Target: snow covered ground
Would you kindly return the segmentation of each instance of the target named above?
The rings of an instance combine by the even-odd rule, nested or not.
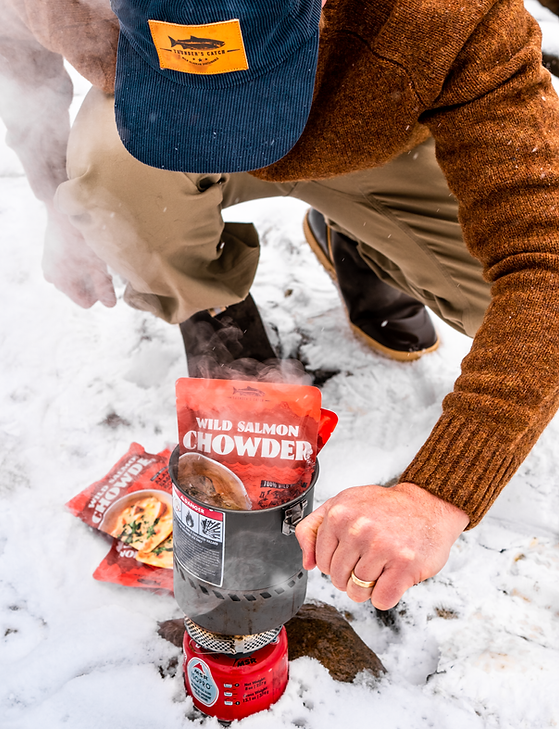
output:
[[[109,548],[106,540],[67,512],[65,502],[108,471],[134,440],[153,453],[175,441],[174,381],[187,373],[178,330],[119,303],[113,311],[97,306],[84,312],[43,281],[40,266],[44,212],[31,193],[15,156],[0,146],[0,399],[0,725],[2,729],[118,727],[140,729],[216,728],[218,723],[195,712],[172,665],[180,651],[157,635],[157,622],[181,615],[172,597],[93,581],[91,574]],[[482,524],[460,538],[441,574],[409,591],[399,605],[394,626],[383,625],[369,605],[352,603],[316,572],[310,575],[308,595],[352,613],[352,626],[383,661],[388,675],[376,685],[365,677],[352,684],[337,684],[320,664],[304,657],[292,663],[288,690],[271,710],[241,721],[242,729],[288,727],[319,729],[358,725],[392,729],[544,729],[559,725],[559,458],[557,447],[559,421],[556,417]],[[442,397],[450,390],[470,341],[438,322],[442,343],[438,351],[415,363],[397,364],[374,354],[351,335],[336,290],[305,245],[300,224],[305,207],[296,201],[266,200],[227,213],[230,219],[255,221],[261,235],[264,254],[253,293],[285,354],[301,354],[312,368],[339,371],[323,387],[324,405],[340,414],[340,425],[322,455],[316,497],[321,502],[344,486],[390,481],[406,466],[440,414]],[[559,38],[556,19],[542,11],[550,44]]]

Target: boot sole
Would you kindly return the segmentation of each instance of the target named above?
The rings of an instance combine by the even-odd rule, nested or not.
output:
[[[369,347],[382,354],[394,360],[404,362],[418,360],[424,355],[434,352],[438,348],[440,341],[437,333],[437,339],[431,347],[415,351],[402,351],[391,349],[383,345],[372,338],[352,323],[349,322],[351,328],[356,335],[366,343]]]
[[[438,334],[435,342],[431,347],[416,351],[402,351],[389,348],[375,340],[360,329],[350,321],[346,307],[344,307],[348,321],[353,332],[365,343],[372,349],[378,353],[397,361],[412,361],[417,360],[425,354],[433,352],[438,348],[440,341]],[[337,286],[337,278],[334,265],[330,258],[326,254],[318,241],[315,237],[308,221],[309,212],[307,211],[303,221],[303,230],[305,238],[319,262],[323,267]],[[327,227],[327,235],[329,236],[331,230]]]
[[[304,235],[313,252],[320,263],[329,275],[333,281],[337,284],[337,279],[334,264],[326,254],[317,239],[316,239],[308,221],[309,211],[306,212],[303,222],[303,229]],[[329,230],[327,227],[327,234],[329,238]]]

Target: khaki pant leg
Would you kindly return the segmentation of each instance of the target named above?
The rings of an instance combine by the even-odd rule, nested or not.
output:
[[[483,280],[481,264],[470,255],[464,244],[458,218],[458,206],[435,159],[433,140],[429,140],[412,151],[402,155],[383,167],[323,181],[298,183],[292,194],[316,208],[332,222],[332,227],[357,241],[361,255],[381,279],[421,301],[454,328],[472,337],[477,331],[490,300],[490,286]]]
[[[291,195],[304,200],[335,222],[334,227],[358,241],[362,256],[382,279],[420,300],[458,330],[474,336],[489,301],[489,286],[482,280],[480,264],[466,251],[457,220],[457,205],[434,158],[433,142],[428,142],[383,167],[323,181],[277,184],[263,182],[245,173],[230,175],[194,175],[151,168],[135,160],[122,146],[114,123],[113,98],[93,88],[84,102],[72,131],[68,152],[69,181],[58,187],[57,205],[68,214],[97,254],[128,281],[125,298],[132,306],[150,311],[172,323],[183,321],[196,311],[236,303],[247,295],[258,263],[258,240],[253,225],[222,224],[221,208],[255,198]]]
[[[253,226],[245,224],[223,224],[221,214],[224,192],[228,201],[240,202],[247,199],[287,193],[290,186],[282,193],[275,185],[259,181],[248,175],[194,175],[157,169],[140,163],[125,150],[118,135],[114,118],[114,99],[93,88],[84,101],[72,130],[68,150],[68,181],[58,187],[56,205],[68,215],[96,254],[127,281],[125,300],[134,307],[149,311],[171,323],[184,321],[197,311],[237,303],[246,297],[255,274],[259,255],[258,236]]]

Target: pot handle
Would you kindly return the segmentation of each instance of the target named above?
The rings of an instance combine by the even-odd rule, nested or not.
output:
[[[305,499],[288,508],[284,509],[283,513],[282,530],[282,534],[289,536],[289,535],[294,534],[296,526],[305,516],[304,512],[309,502]]]

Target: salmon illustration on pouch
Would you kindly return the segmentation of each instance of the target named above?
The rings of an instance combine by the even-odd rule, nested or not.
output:
[[[308,489],[315,467],[319,436],[319,423],[323,421],[320,389],[311,386],[277,383],[191,378],[180,378],[176,384],[179,451],[178,481],[192,497],[204,503],[224,508],[243,510],[269,508],[292,500]]]

